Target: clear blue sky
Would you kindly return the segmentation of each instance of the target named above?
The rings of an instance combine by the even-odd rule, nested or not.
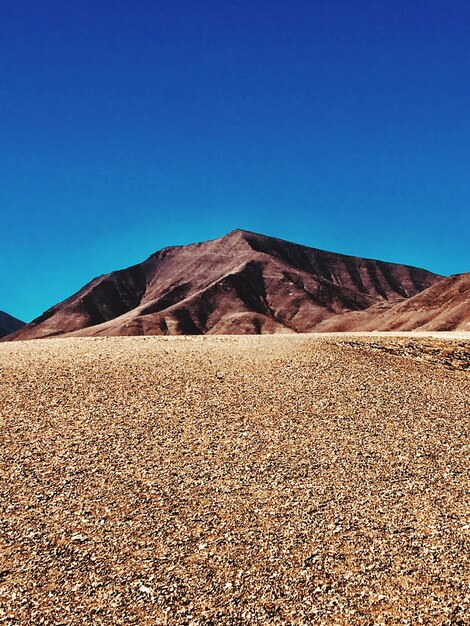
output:
[[[161,247],[216,237],[238,227],[334,251],[418,265],[445,274],[470,270],[470,1],[461,0],[0,0],[0,308],[27,321],[72,293],[96,275],[139,262]]]

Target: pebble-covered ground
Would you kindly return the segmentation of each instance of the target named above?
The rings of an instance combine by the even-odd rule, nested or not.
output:
[[[1,344],[0,349],[0,524],[0,623],[44,625],[289,625],[470,624],[470,437],[470,341],[460,339],[366,337],[318,337],[292,335],[252,337],[62,339]]]

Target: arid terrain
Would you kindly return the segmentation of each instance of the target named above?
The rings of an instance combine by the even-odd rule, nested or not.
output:
[[[175,337],[70,338],[8,343],[0,345],[1,475],[0,622],[13,625],[311,625],[372,625],[386,624],[467,625],[470,620],[469,412],[470,386],[470,342],[466,334],[440,338],[421,336],[312,336],[308,335]]]

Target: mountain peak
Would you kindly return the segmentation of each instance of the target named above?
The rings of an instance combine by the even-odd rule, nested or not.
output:
[[[245,240],[249,237],[264,237],[266,236],[242,229],[238,228],[231,231],[220,237],[220,241],[224,241],[236,239],[241,239]]]
[[[230,231],[223,236],[225,237],[229,237],[231,236],[242,235],[247,233],[250,232],[243,229],[237,228]]]

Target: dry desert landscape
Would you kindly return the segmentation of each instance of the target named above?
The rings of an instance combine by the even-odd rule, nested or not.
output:
[[[0,345],[1,471],[0,622],[15,625],[289,625],[470,624],[469,412],[470,386],[470,342],[466,333],[443,336],[340,335],[66,338],[5,343]]]

